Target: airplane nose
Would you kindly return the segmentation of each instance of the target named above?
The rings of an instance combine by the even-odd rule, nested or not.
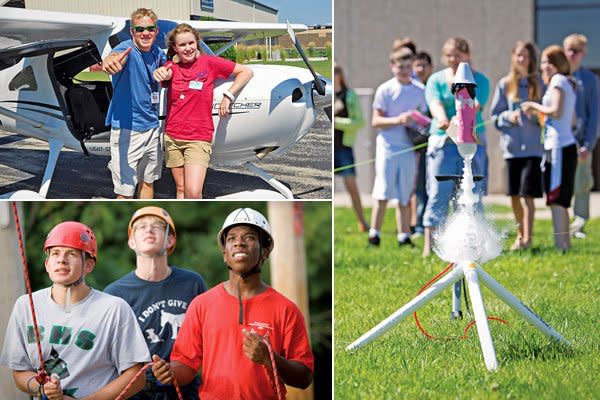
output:
[[[324,77],[320,76],[320,79],[325,82],[325,96],[331,96],[333,93],[333,84],[331,80]]]

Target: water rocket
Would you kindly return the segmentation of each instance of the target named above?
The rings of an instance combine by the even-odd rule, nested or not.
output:
[[[477,108],[475,94],[475,90],[476,84],[469,64],[462,61],[459,65],[451,87],[451,91],[455,98],[456,116],[454,121],[457,126],[456,136],[452,138],[457,144],[464,143],[477,143],[477,139],[475,135],[475,128]]]
[[[472,174],[471,162],[477,150],[477,142],[474,132],[476,118],[475,83],[469,64],[460,63],[450,91],[454,94],[457,113],[452,119],[446,133],[456,143],[457,149],[464,161],[462,193],[457,202],[462,205],[441,232],[436,239],[440,246],[436,251],[441,258],[451,263],[446,269],[424,287],[417,296],[383,320],[346,347],[346,351],[354,351],[372,342],[413,313],[416,320],[416,311],[438,295],[444,289],[454,284],[452,317],[461,316],[460,300],[461,278],[467,286],[485,365],[488,371],[497,371],[498,363],[489,325],[481,289],[482,284],[531,324],[547,336],[566,345],[572,344],[483,270],[479,263],[489,260],[499,255],[501,251],[500,237],[484,218],[477,217],[474,206],[478,199],[473,190],[475,178]],[[453,179],[454,175],[447,178]]]

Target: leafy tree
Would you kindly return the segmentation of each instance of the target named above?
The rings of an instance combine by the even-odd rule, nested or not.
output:
[[[236,46],[231,46],[231,47],[221,54],[219,56],[227,59],[234,62],[237,62],[237,51],[235,47]],[[207,45],[211,48],[211,50],[215,51],[222,47],[224,43],[211,43]]]

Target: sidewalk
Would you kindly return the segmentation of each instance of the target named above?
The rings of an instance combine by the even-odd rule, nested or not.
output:
[[[506,213],[487,215],[493,219],[510,219],[514,218],[512,212],[510,212],[511,205],[509,196],[501,194],[494,194],[484,197],[484,205],[499,205],[508,207],[509,211]],[[351,207],[351,201],[347,192],[341,190],[336,186],[334,193],[334,206],[339,207]],[[535,199],[535,205],[536,209],[535,218],[546,219],[551,219],[551,214],[550,210],[545,204],[545,198]],[[600,218],[600,192],[592,192],[590,200],[590,218]],[[361,199],[363,207],[368,208],[372,207],[373,200],[370,194],[361,193]],[[572,215],[572,207],[570,210]]]

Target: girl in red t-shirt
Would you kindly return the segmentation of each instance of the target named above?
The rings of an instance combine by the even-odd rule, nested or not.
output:
[[[210,159],[214,127],[212,117],[213,92],[215,80],[228,78],[232,73],[236,78],[229,89],[225,91],[218,110],[219,117],[226,117],[236,96],[253,76],[252,69],[219,57],[203,54],[197,46],[201,36],[194,28],[187,24],[180,24],[167,35],[168,57],[173,60],[156,69],[153,74],[154,78],[168,88],[167,101],[167,116],[165,129],[166,165],[170,168],[176,184],[178,198],[202,198],[202,189]]]

